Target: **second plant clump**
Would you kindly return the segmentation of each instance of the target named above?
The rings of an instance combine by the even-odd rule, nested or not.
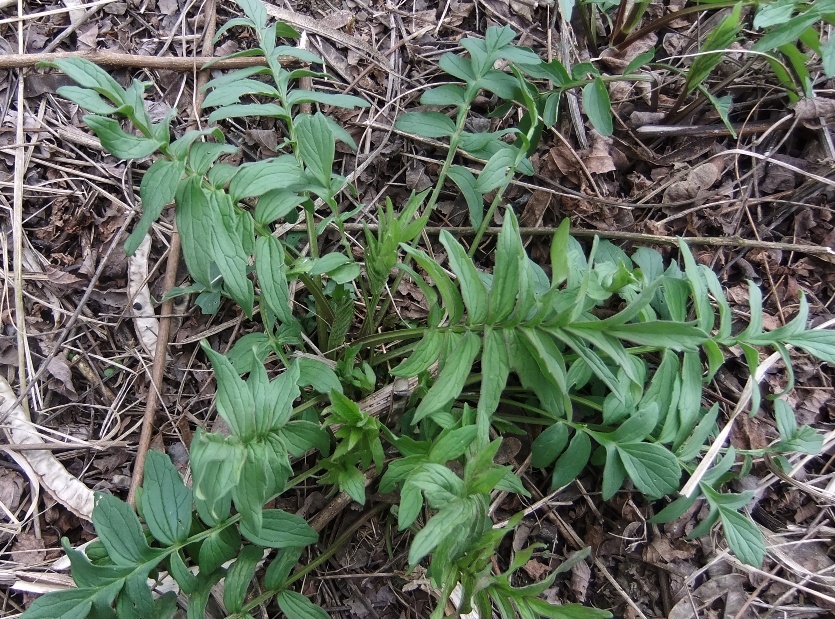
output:
[[[603,500],[627,486],[661,508],[652,521],[672,521],[697,501],[706,501],[710,512],[690,536],[702,536],[720,521],[731,550],[745,563],[761,564],[766,550],[761,533],[744,510],[754,494],[727,492],[727,482],[747,473],[754,459],[768,454],[785,467],[790,452],[816,453],[822,440],[810,427],[799,427],[785,399],[772,401],[781,441],[764,449],[739,452],[728,446],[691,495],[665,503],[695,469],[718,431],[719,406],[703,407],[703,390],[724,364],[729,347],[741,349],[752,374],[765,347],[781,352],[791,377],[789,346],[835,363],[835,338],[830,331],[808,330],[805,299],[789,325],[764,333],[760,290],[750,285],[751,322],[734,335],[732,313],[715,273],[695,261],[685,243],[680,244],[681,264],[664,265],[660,253],[643,247],[630,256],[609,242],[595,240],[587,252],[569,235],[566,221],[552,239],[550,273],[526,255],[512,209],[505,209],[491,274],[479,269],[471,257],[515,173],[533,173],[528,156],[536,148],[545,118],[555,119],[555,98],[530,81],[553,73],[532,51],[514,46],[511,28],[489,28],[484,39],[463,38],[464,55],[443,55],[438,65],[455,81],[425,90],[420,102],[436,110],[406,113],[397,120],[399,130],[450,143],[436,186],[395,209],[390,199],[380,211],[377,233],[366,230],[363,263],[357,260],[342,227],[356,212],[342,212],[337,199],[347,183],[332,171],[337,140],[355,148],[351,135],[327,115],[299,113],[301,103],[356,109],[368,105],[356,97],[297,88],[300,77],[328,78],[314,70],[284,68],[285,57],[317,65],[319,57],[278,40],[298,36],[289,26],[271,24],[258,0],[238,0],[245,15],[224,25],[254,30],[260,47],[242,53],[263,56],[267,65],[232,71],[208,83],[209,121],[258,117],[274,119],[286,136],[279,157],[233,166],[221,159],[236,152],[217,127],[170,138],[170,116],[155,124],[144,107],[142,82],[124,88],[101,69],[82,59],[53,62],[77,83],[58,92],[91,113],[83,118],[109,152],[123,160],[156,156],[140,184],[143,214],[125,249],[132,253],[172,200],[192,287],[202,310],[213,313],[227,297],[264,328],[239,339],[225,356],[202,343],[217,379],[217,410],[230,429],[226,435],[197,429],[190,451],[193,488],[188,488],[166,456],[151,451],[136,511],[115,497],[99,494],[93,518],[99,539],[81,552],[64,543],[78,588],[44,595],[23,614],[24,619],[172,617],[178,606],[173,592],[155,599],[146,581],[167,571],[188,598],[188,618],[203,618],[212,588],[222,579],[226,617],[249,618],[272,599],[290,619],[327,618],[326,612],[291,587],[348,542],[351,532],[301,566],[300,558],[319,536],[303,519],[267,505],[311,475],[364,504],[369,483],[400,498],[390,512],[400,531],[410,530],[409,566],[425,563],[440,600],[431,617],[440,619],[454,591],[460,614],[476,609],[482,617],[610,617],[608,612],[572,604],[552,605],[540,597],[560,570],[538,583],[520,587],[515,574],[540,548],[536,545],[515,553],[503,573],[494,567],[498,546],[524,514],[495,529],[488,510],[496,491],[530,495],[513,469],[494,462],[504,435],[537,433],[530,447],[533,467],[550,470],[553,489],[568,485],[590,466],[599,471]],[[469,253],[451,234],[441,232],[449,272],[416,244],[448,180],[455,184],[466,199],[477,234]],[[419,378],[403,412],[383,422],[361,410],[355,401],[391,377]],[[392,279],[410,278],[423,292],[430,309],[425,323],[390,328],[386,300]],[[520,126],[493,132],[470,132],[466,123],[476,97],[485,90],[521,113]],[[296,239],[276,235],[281,225],[301,219],[307,223],[308,257]],[[608,108],[605,84],[597,75],[581,83],[587,100]],[[340,230],[341,250],[319,255],[318,237],[325,228]],[[316,451],[312,466],[295,478],[294,459]],[[487,162],[477,171],[454,161],[458,153]],[[294,281],[301,282],[307,295],[297,304]],[[331,360],[308,354],[313,341]],[[356,317],[361,325],[348,343]],[[757,391],[751,412],[760,410]],[[354,316],[359,300],[365,316]]]

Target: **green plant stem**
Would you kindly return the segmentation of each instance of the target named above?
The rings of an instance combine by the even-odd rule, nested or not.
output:
[[[516,168],[520,160],[519,155],[513,166],[509,169],[504,182],[497,191],[479,227],[476,232],[468,252],[469,257],[473,257],[490,223],[499,204],[502,200],[504,193],[516,171]]]
[[[423,215],[431,214],[434,209],[445,182],[459,145],[469,111],[478,91],[472,85],[468,85],[464,95],[465,103],[459,107],[454,133],[450,137],[450,145],[435,186],[427,203],[424,208]],[[378,329],[390,306],[392,298],[390,295],[384,302],[373,323],[373,330]],[[397,290],[405,274],[401,269],[396,276],[391,289]],[[405,256],[405,264],[410,265],[411,257]],[[411,242],[412,247],[416,246],[420,236]]]

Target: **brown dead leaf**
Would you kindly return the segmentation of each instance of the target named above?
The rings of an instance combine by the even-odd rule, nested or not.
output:
[[[61,352],[52,359],[47,366],[48,371],[55,380],[49,380],[49,387],[60,393],[72,401],[78,401],[78,395],[72,381],[72,372],[67,362],[65,353]]]
[[[13,561],[21,565],[30,566],[36,565],[44,561],[46,555],[44,541],[35,537],[33,533],[23,533],[16,536],[12,547],[11,554]]]
[[[665,190],[661,201],[668,204],[670,203],[685,202],[696,198],[714,185],[719,179],[721,175],[721,169],[717,167],[716,162],[712,161],[694,167],[687,175],[686,180],[679,181],[672,184]]]
[[[21,498],[25,483],[23,477],[17,472],[7,468],[0,468],[0,502],[10,513],[15,513],[20,504]]]
[[[341,29],[351,23],[355,19],[354,12],[347,10],[338,10],[326,16],[319,21],[325,26],[334,29]]]
[[[578,600],[582,601],[586,599],[587,592],[591,576],[591,571],[588,565],[585,561],[579,561],[572,566],[571,571],[571,576],[570,587],[575,594]]]
[[[593,131],[591,134],[591,145],[588,150],[581,153],[582,158],[588,170],[593,174],[602,174],[614,171],[617,169],[611,153],[613,143],[612,139],[603,136]]]
[[[804,98],[795,103],[793,107],[796,117],[800,120],[815,120],[819,118],[830,118],[835,117],[835,100],[816,97],[817,98]]]
[[[542,223],[543,217],[551,203],[552,193],[538,189],[532,193],[522,213],[519,218],[520,225],[524,227],[539,227]]]
[[[459,27],[467,17],[471,14],[475,7],[474,2],[450,2],[448,6],[448,10],[444,19],[444,25],[448,27]]]
[[[536,560],[531,559],[523,566],[523,570],[535,581],[539,581],[549,574],[551,570],[548,566]]]
[[[653,32],[635,41],[626,48],[618,51],[612,48],[608,48],[601,53],[600,60],[601,64],[614,73],[618,74],[622,74],[627,67],[629,63],[639,55],[653,48],[657,42],[657,35]]]
[[[659,123],[666,117],[666,113],[658,112],[634,111],[629,117],[629,125],[635,128]]]
[[[747,596],[744,587],[746,579],[740,574],[726,574],[707,581],[689,595],[685,595],[673,608],[668,616],[668,619],[700,619],[701,615],[695,609],[708,608],[714,601],[724,598],[724,612],[717,616],[724,618],[747,619],[753,617],[753,607],[747,608],[742,614],[738,614],[745,603]]]

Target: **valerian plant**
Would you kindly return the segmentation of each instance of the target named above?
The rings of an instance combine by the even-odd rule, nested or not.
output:
[[[521,513],[495,529],[488,506],[496,492],[529,494],[513,467],[495,463],[503,435],[541,427],[529,445],[533,467],[548,470],[553,488],[566,486],[589,468],[598,472],[604,501],[627,488],[658,509],[654,521],[669,521],[703,500],[709,513],[691,534],[699,537],[720,522],[731,550],[747,563],[761,564],[766,551],[762,536],[744,509],[753,495],[728,491],[726,485],[760,456],[786,466],[789,453],[819,451],[822,439],[811,427],[800,427],[786,400],[773,400],[779,443],[746,453],[725,448],[692,495],[673,500],[717,434],[720,405],[706,406],[705,388],[734,350],[741,350],[750,372],[756,372],[763,347],[781,352],[791,379],[790,346],[835,364],[833,332],[807,329],[808,306],[802,297],[797,317],[782,328],[763,332],[761,292],[750,285],[751,320],[741,330],[733,324],[731,310],[715,273],[695,261],[684,241],[680,245],[681,263],[665,265],[659,252],[642,247],[631,255],[597,238],[586,252],[563,222],[553,237],[548,271],[527,256],[512,209],[505,208],[491,273],[479,268],[463,245],[445,230],[440,235],[448,270],[417,244],[448,180],[465,196],[479,239],[503,202],[503,192],[514,175],[533,172],[529,157],[539,139],[547,98],[527,79],[554,74],[532,51],[514,46],[512,29],[489,27],[483,40],[469,37],[460,42],[466,53],[443,55],[439,66],[458,82],[430,88],[420,102],[436,109],[407,113],[397,120],[399,130],[448,141],[448,151],[434,189],[413,196],[399,209],[387,198],[376,234],[366,228],[364,263],[359,263],[340,233],[341,249],[321,255],[318,236],[324,224],[340,229],[348,217],[338,206],[344,180],[333,173],[336,139],[353,146],[351,135],[323,112],[300,113],[300,103],[358,109],[367,105],[356,97],[294,88],[299,77],[328,78],[307,68],[285,69],[283,58],[317,65],[317,56],[278,41],[297,36],[288,26],[270,23],[257,0],[239,0],[245,15],[225,25],[253,29],[259,46],[241,54],[264,56],[265,65],[232,71],[207,84],[210,123],[233,118],[271,118],[285,128],[281,155],[235,166],[222,158],[237,152],[217,126],[171,139],[171,115],[154,124],[144,106],[141,82],[124,88],[101,69],[81,59],[52,62],[78,83],[58,92],[91,113],[83,118],[110,153],[125,160],[156,156],[140,183],[143,213],[125,248],[131,254],[172,200],[197,304],[213,313],[226,297],[263,324],[263,331],[244,335],[225,356],[202,343],[217,382],[217,410],[229,431],[196,430],[190,449],[191,489],[164,455],[151,451],[136,511],[115,497],[99,494],[92,520],[100,538],[81,552],[65,544],[77,588],[40,597],[23,615],[26,619],[174,616],[178,599],[170,593],[154,599],[147,582],[168,574],[187,598],[189,617],[203,617],[212,587],[222,581],[225,616],[246,619],[271,600],[290,619],[322,619],[328,614],[291,587],[336,549],[309,549],[319,536],[303,519],[266,505],[312,475],[364,505],[368,483],[399,497],[390,515],[409,539],[408,566],[423,564],[440,600],[432,619],[440,619],[455,593],[458,615],[476,609],[484,617],[610,617],[610,612],[574,605],[551,605],[539,596],[558,575],[525,586],[517,573],[538,548],[516,551],[503,573],[495,569],[498,544],[521,521]],[[425,323],[389,330],[384,299],[389,288],[406,276],[422,290],[430,308]],[[378,420],[350,397],[381,383],[418,377],[403,413]],[[498,96],[499,112],[516,105],[523,119],[519,127],[478,133],[465,129],[473,102],[484,89]],[[277,231],[279,222],[305,219],[310,257]],[[290,294],[292,281],[300,280],[309,296],[297,304]],[[313,466],[295,478],[294,460],[304,454]],[[333,357],[326,360],[304,346],[313,338]],[[477,171],[456,159],[462,154],[486,163]],[[602,99],[600,75],[585,84]],[[756,415],[762,402],[756,390],[750,411]],[[298,564],[304,551],[315,557],[305,568]],[[592,73],[583,67],[564,87]],[[364,316],[354,316],[357,300],[364,304]],[[280,367],[271,378],[264,363]]]

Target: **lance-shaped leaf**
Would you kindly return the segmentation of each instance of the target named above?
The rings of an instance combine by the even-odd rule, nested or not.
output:
[[[157,540],[166,545],[172,545],[187,540],[191,526],[193,502],[192,490],[186,487],[179,474],[169,458],[160,452],[151,449],[147,456],[143,488],[141,496],[142,513],[151,533]]]

